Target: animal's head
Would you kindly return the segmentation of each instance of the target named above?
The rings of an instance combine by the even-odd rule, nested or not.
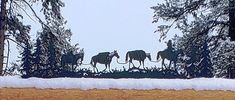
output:
[[[78,62],[79,65],[81,65],[84,58],[84,53],[77,53],[79,54],[75,54],[75,58],[74,58],[76,62]]]
[[[116,58],[120,58],[120,57],[117,52],[117,50],[114,50],[113,54],[114,52],[114,56],[118,57]]]
[[[81,63],[83,61],[84,57],[84,49],[81,49],[78,54],[75,54],[76,59],[75,57],[76,60],[80,59]]]
[[[84,54],[84,48],[82,48],[79,52],[79,54]]]
[[[151,57],[150,53],[146,53],[146,57],[151,61]]]

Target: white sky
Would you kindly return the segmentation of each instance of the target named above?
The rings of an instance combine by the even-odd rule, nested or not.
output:
[[[157,52],[166,48],[164,41],[168,41],[174,35],[172,30],[168,35],[168,36],[161,44],[158,40],[159,38],[159,34],[153,33],[155,30],[157,25],[152,23],[153,10],[149,8],[162,1],[159,0],[106,0],[64,0],[66,6],[62,9],[62,13],[64,17],[68,22],[67,27],[71,29],[73,33],[72,40],[72,44],[79,43],[80,47],[85,49],[85,54],[84,63],[89,63],[92,56],[97,54],[101,52],[117,50],[119,54],[121,62],[124,62],[126,52],[132,50],[143,50],[151,54],[153,60],[156,60],[156,56]],[[31,36],[35,37],[35,33],[42,28],[38,25],[32,25],[32,32]],[[18,51],[12,48],[12,52],[10,62],[15,62]],[[116,65],[116,58],[114,58],[111,67],[113,69],[120,67],[121,69],[123,65]],[[160,66],[160,62],[158,63],[154,63],[148,62],[148,59],[146,59],[146,66],[152,66],[156,65]],[[98,65],[98,69],[103,71],[103,65]],[[31,21],[30,24],[35,24],[36,23]],[[126,65],[126,69],[129,64]],[[83,67],[89,67],[88,65]]]

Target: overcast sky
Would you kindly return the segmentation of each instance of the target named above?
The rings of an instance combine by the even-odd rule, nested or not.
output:
[[[156,61],[156,56],[157,52],[166,48],[164,41],[168,41],[173,35],[173,33],[169,33],[167,39],[160,43],[158,40],[160,35],[154,32],[157,25],[152,23],[153,10],[149,8],[160,2],[160,0],[98,0],[64,0],[65,4],[66,4],[64,8],[62,8],[62,13],[64,17],[68,22],[66,27],[71,29],[73,34],[72,39],[72,44],[79,43],[79,46],[85,50],[85,54],[84,63],[89,63],[92,56],[96,55],[100,52],[110,52],[114,50],[117,50],[119,54],[121,62],[124,62],[126,52],[132,50],[143,50],[152,55],[152,59]],[[118,68],[118,66],[122,67],[124,65],[116,65],[116,57],[112,63],[112,68]],[[41,29],[40,26],[33,26],[32,34]],[[146,60],[147,66],[161,65],[159,63],[151,63]],[[15,60],[16,55],[13,54],[12,57],[11,61]],[[97,65],[100,66],[99,70],[103,70],[103,65]],[[31,36],[36,36],[31,34]]]

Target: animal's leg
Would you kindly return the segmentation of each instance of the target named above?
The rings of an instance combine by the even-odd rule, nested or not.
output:
[[[130,65],[131,63],[129,61],[129,68],[130,70]]]
[[[74,67],[74,71],[76,71],[78,64],[77,66],[77,62]]]
[[[105,64],[105,69],[103,70],[104,72],[107,68],[107,64]]]
[[[74,66],[73,64],[73,71],[77,70],[76,69],[76,65]]]
[[[110,64],[108,64],[109,70],[109,72],[111,72],[110,68]]]
[[[163,71],[163,59],[162,61],[162,65],[161,66]]]
[[[164,62],[165,59],[164,58],[162,63],[165,67],[166,70],[167,68],[167,67],[165,63]]]
[[[94,73],[96,68],[97,69],[95,61],[93,67],[94,69]],[[97,70],[97,72],[98,72],[98,71]]]
[[[97,67],[95,67],[98,74],[98,72],[99,72]]]
[[[133,63],[131,58],[129,61],[129,70],[130,68],[130,63],[131,65],[132,63],[133,67],[135,67]]]
[[[170,61],[169,64],[169,69],[171,69],[171,62],[173,61]]]
[[[72,72],[74,70],[73,65],[72,63]]]
[[[74,66],[74,71],[76,71],[77,65]]]
[[[174,69],[176,72],[176,61],[172,62],[174,63]]]
[[[131,58],[129,61],[129,68],[130,70],[130,66],[132,62]]]
[[[164,63],[164,59],[162,59],[162,69],[164,69],[163,67],[164,65],[166,70],[166,67]]]
[[[129,61],[132,63],[133,67],[135,67],[134,63],[131,61],[133,60]]]
[[[135,67],[134,63],[132,62],[133,67]]]
[[[143,69],[145,69],[144,64],[144,60],[143,63]]]
[[[129,70],[131,67],[132,60],[130,58],[129,63]]]
[[[139,64],[138,69],[141,65],[141,61],[139,61],[140,65]]]

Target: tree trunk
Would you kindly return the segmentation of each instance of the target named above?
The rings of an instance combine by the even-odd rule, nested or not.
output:
[[[0,20],[0,76],[4,75],[3,74],[3,67],[4,53],[4,41],[5,37],[6,23],[6,6],[7,0],[1,0],[1,5]]]
[[[235,1],[233,0],[229,0],[229,36],[233,42],[234,40],[235,42]]]

